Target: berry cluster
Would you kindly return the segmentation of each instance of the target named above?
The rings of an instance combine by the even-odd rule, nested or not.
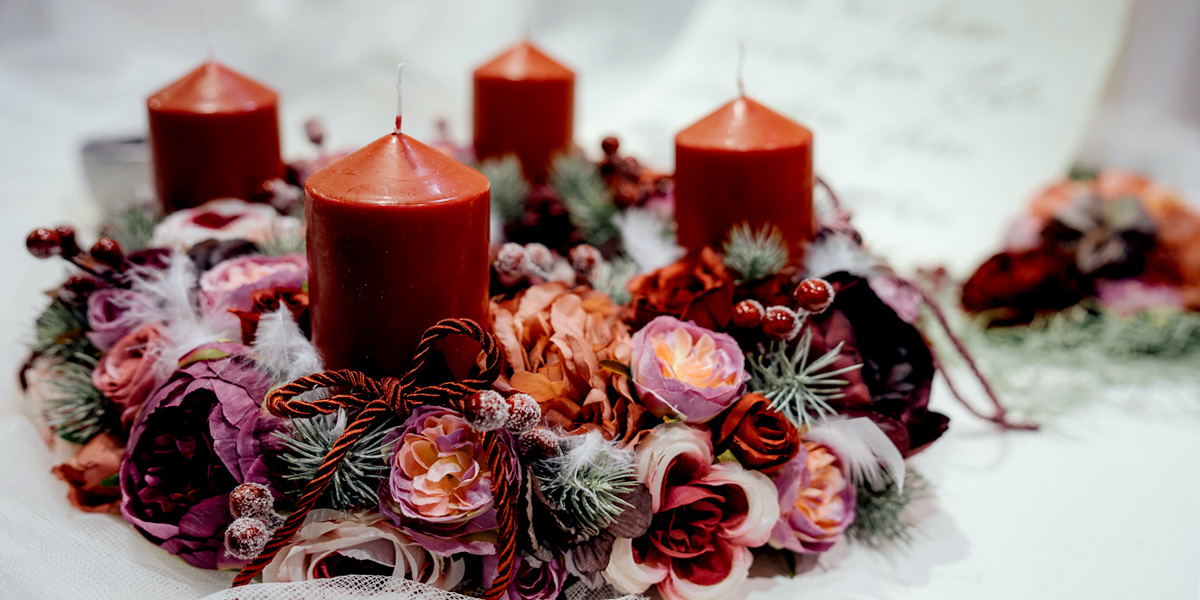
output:
[[[767,337],[781,341],[794,339],[800,332],[807,315],[822,313],[832,305],[835,295],[834,289],[828,281],[818,278],[809,278],[802,281],[793,292],[792,296],[798,305],[797,309],[781,305],[765,307],[758,301],[751,299],[744,300],[735,305],[732,321],[735,326],[745,329],[753,329],[760,328]]]
[[[506,286],[512,286],[523,282],[527,279],[535,283],[589,276],[602,259],[600,251],[593,246],[582,244],[572,247],[565,261],[544,245],[539,243],[519,244],[510,242],[504,244],[500,249],[493,264],[501,283]]]
[[[559,437],[547,428],[539,426],[542,420],[542,413],[539,405],[533,397],[524,393],[515,393],[506,398],[495,390],[484,390],[472,394],[465,403],[464,414],[471,427],[480,431],[488,431],[506,429],[516,434],[518,447],[521,456],[530,460],[549,458],[560,454]]]
[[[622,208],[644,205],[651,197],[664,195],[669,191],[672,182],[670,178],[658,172],[641,165],[635,157],[623,156],[619,153],[619,140],[615,137],[609,136],[602,141],[601,146],[604,156],[599,165],[599,171],[612,191],[615,203]]]
[[[236,519],[227,527],[225,535],[225,547],[229,555],[241,560],[251,560],[259,555],[277,528],[282,524],[284,519],[274,511],[274,498],[268,486],[257,483],[246,483],[238,486],[229,495],[231,515]]]
[[[53,229],[37,228],[26,237],[26,248],[33,257],[40,259],[46,259],[57,256],[63,258],[85,272],[100,279],[115,283],[120,281],[119,275],[128,265],[123,249],[117,241],[108,237],[101,237],[93,244],[88,252],[84,252],[78,244],[75,230],[70,225],[61,225]],[[78,285],[95,287],[96,282],[85,277],[76,276],[67,282],[66,288],[70,289]],[[79,290],[85,293],[91,290]]]

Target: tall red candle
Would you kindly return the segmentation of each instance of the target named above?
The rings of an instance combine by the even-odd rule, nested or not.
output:
[[[281,176],[283,171],[280,149],[277,109],[278,97],[274,91],[218,63],[209,61],[148,98],[150,141],[158,198],[167,212],[195,206],[215,198],[232,197],[251,201],[263,197],[263,183]]]
[[[815,236],[815,221],[813,213],[813,135],[807,128],[742,95],[677,134],[675,183],[676,215],[679,243],[690,251],[709,246],[719,248],[732,227],[746,221],[756,228],[768,223],[778,227],[793,250],[794,260],[802,255],[804,245]]]
[[[552,157],[571,148],[573,138],[575,73],[549,56],[525,40],[474,71],[474,149],[479,159],[495,158],[514,153],[521,162],[526,178],[536,183],[545,182]]]
[[[399,117],[396,130],[310,176],[305,183],[307,199],[307,248],[313,341],[328,368],[354,368],[377,376],[403,373],[424,331],[443,318],[469,318],[486,324],[489,274],[488,254],[490,183],[481,173],[399,131]],[[472,363],[479,350],[468,341],[446,346],[448,363],[460,373]]]

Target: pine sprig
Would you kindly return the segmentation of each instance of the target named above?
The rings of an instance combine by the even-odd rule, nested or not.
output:
[[[917,472],[910,467],[906,471],[903,488],[899,490],[889,473],[887,483],[882,490],[876,490],[867,485],[858,488],[855,519],[847,531],[851,540],[876,550],[884,550],[912,544],[914,525],[905,513],[913,503],[927,496],[930,491],[929,483]]]
[[[772,402],[772,407],[789,417],[799,428],[810,427],[837,413],[829,402],[844,396],[843,388],[850,382],[838,376],[860,369],[861,364],[828,370],[841,356],[842,343],[814,360],[810,360],[812,332],[806,327],[793,352],[788,352],[787,342],[773,342],[764,354],[747,353],[747,358],[752,390],[765,396]]]
[[[149,247],[152,239],[155,226],[162,218],[161,212],[156,204],[139,204],[128,207],[102,228],[103,234],[119,242],[122,248],[128,253]]]
[[[397,423],[387,423],[366,432],[350,449],[336,470],[320,503],[331,508],[341,510],[374,506],[378,504],[377,484],[388,474],[390,450],[383,443],[384,438],[397,427]],[[286,469],[284,478],[304,484],[311,481],[328,453],[348,425],[348,417],[343,409],[336,413],[309,419],[292,419],[290,433],[275,433],[283,441],[286,449],[281,456]]]
[[[788,248],[780,229],[768,224],[756,231],[747,223],[742,223],[732,228],[723,246],[725,255],[724,260],[726,266],[740,274],[745,281],[751,281],[774,275],[779,272],[786,266],[788,258]]]
[[[281,227],[279,222],[276,222],[260,242],[255,243],[261,254],[268,256],[281,256],[289,254],[302,253],[306,252],[306,241],[304,231],[301,227]]]
[[[605,293],[612,299],[614,303],[620,305],[625,304],[631,300],[631,295],[628,289],[628,284],[638,270],[635,262],[619,257],[611,260],[599,262],[589,276],[589,283],[592,288]]]
[[[597,434],[588,434],[575,442],[575,446],[562,456],[542,460],[534,465],[533,472],[539,481],[543,495],[562,510],[576,524],[583,535],[594,536],[614,522],[631,505],[620,496],[633,492],[637,484],[635,470],[629,453],[615,450]]]
[[[530,186],[524,177],[519,159],[514,155],[507,155],[499,159],[486,160],[479,165],[479,169],[488,179],[491,185],[491,205],[494,213],[506,224],[516,221],[522,217],[530,190]]]
[[[31,349],[34,354],[64,359],[78,355],[93,355],[97,352],[85,335],[89,327],[87,317],[82,306],[75,307],[56,299],[35,319],[34,336]]]
[[[589,243],[598,247],[620,234],[612,218],[619,212],[611,193],[595,165],[582,155],[568,153],[560,155],[553,161],[550,176],[550,183],[562,200],[572,223]]]
[[[47,424],[55,429],[58,436],[72,443],[83,444],[99,433],[115,430],[119,423],[119,411],[93,384],[92,377],[97,361],[88,355],[79,355],[57,364],[50,370],[48,382],[54,390],[47,394],[43,408]]]

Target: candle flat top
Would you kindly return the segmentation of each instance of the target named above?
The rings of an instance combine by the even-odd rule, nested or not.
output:
[[[276,106],[278,101],[277,94],[269,88],[217,62],[208,61],[149,97],[147,103],[150,109],[163,111],[212,114],[221,113],[242,113]]]
[[[536,80],[574,80],[575,76],[574,72],[549,56],[528,41],[524,41],[512,47],[475,70],[473,75],[477,79]]]
[[[796,122],[747,97],[742,96],[726,104],[677,134],[676,139],[677,146],[745,151],[776,149],[811,144],[813,135],[810,130]]]
[[[465,198],[473,198],[490,190],[490,183],[482,173],[405,134],[388,134],[310,176],[304,185],[310,195],[342,202],[381,205],[414,205],[453,201]]]

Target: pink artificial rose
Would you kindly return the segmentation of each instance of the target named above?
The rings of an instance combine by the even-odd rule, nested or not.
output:
[[[713,418],[741,397],[748,377],[744,368],[745,356],[732,336],[712,331],[670,316],[660,316],[651,321],[632,337],[632,378],[642,403],[656,416],[677,418],[694,423],[703,423]]]
[[[801,452],[778,472],[775,482],[780,506],[780,518],[771,533],[770,542],[772,547],[786,549],[798,553],[817,553],[826,551],[840,539],[855,517],[856,490],[842,462],[828,446],[806,441]]]
[[[246,202],[242,200],[229,198],[210,201],[198,207],[180,210],[169,215],[155,227],[151,246],[187,249],[205,240],[225,240],[244,239],[254,242],[263,242],[274,238],[299,234],[301,224],[297,218],[280,215],[276,209],[267,204]]]
[[[380,574],[407,579],[443,589],[452,589],[463,580],[467,566],[462,559],[447,559],[428,551],[378,513],[349,513],[319,508],[308,515],[305,522],[286,547],[281,550],[262,572],[264,582],[295,582],[329,578],[352,574]]]
[[[164,378],[157,368],[153,353],[160,347],[161,334],[156,324],[147,324],[133,331],[116,342],[108,352],[103,355],[92,375],[93,384],[107,398],[122,408],[121,422],[127,429],[132,425],[146,400]]]
[[[307,263],[305,255],[297,253],[274,257],[258,255],[247,255],[223,261],[202,275],[199,282],[201,306],[205,313],[236,324],[238,319],[227,310],[250,311],[254,308],[252,294],[256,291],[272,288],[301,289],[307,277]]]
[[[636,451],[637,479],[649,488],[654,516],[647,534],[636,539],[617,538],[604,577],[622,593],[643,593],[654,584],[666,600],[715,600],[730,596],[746,579],[753,559],[750,549],[766,543],[779,516],[777,494],[771,480],[761,473],[747,470],[733,461],[714,465],[712,442],[707,430],[676,422],[659,425],[641,439]]]

